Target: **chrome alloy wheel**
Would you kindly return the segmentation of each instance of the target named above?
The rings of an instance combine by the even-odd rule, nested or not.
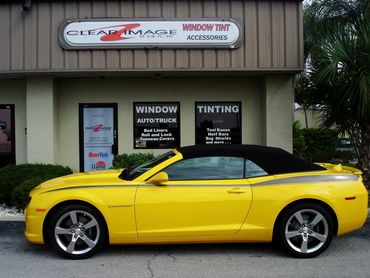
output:
[[[100,230],[98,222],[91,214],[85,211],[79,210],[72,210],[67,212],[60,217],[57,222],[54,229],[54,236],[57,243],[61,249],[70,254],[77,255],[81,255],[87,253],[93,249],[97,244],[99,240],[100,234]]]
[[[311,209],[301,209],[296,212],[290,217],[286,223],[285,228],[285,238],[290,247],[297,252],[304,254],[312,253],[320,249],[325,243],[328,239],[329,230],[328,223],[324,216],[319,212],[315,210]]]

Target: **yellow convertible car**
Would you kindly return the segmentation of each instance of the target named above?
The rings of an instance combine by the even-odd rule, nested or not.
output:
[[[334,235],[339,236],[360,228],[367,218],[368,193],[363,184],[360,170],[353,168],[328,164],[312,164],[277,148],[249,145],[203,146],[182,147],[166,153],[134,169],[114,170],[75,174],[47,181],[30,192],[30,201],[26,209],[26,237],[30,242],[49,245],[63,256],[74,259],[88,258],[107,243],[116,244],[251,242],[270,242],[274,240],[292,256],[307,258],[317,256],[328,247]]]

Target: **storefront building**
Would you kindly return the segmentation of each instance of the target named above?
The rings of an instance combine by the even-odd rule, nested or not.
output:
[[[303,69],[303,18],[301,1],[199,0],[68,1],[1,1],[0,6],[0,133],[0,163],[54,163],[70,166],[76,171],[110,168],[112,156],[117,153],[148,152],[158,154],[175,147],[196,144],[257,144],[275,146],[292,151],[293,95],[292,81],[295,74]]]

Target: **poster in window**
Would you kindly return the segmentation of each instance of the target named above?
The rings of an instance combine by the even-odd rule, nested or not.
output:
[[[177,102],[147,102],[145,103],[134,103],[134,148],[139,149],[160,149],[175,148],[180,146],[180,104]]]
[[[241,144],[241,102],[195,102],[196,132],[196,144],[211,144],[209,145],[218,144],[222,145],[233,144]]]
[[[85,172],[89,171],[104,170],[108,169],[112,167],[112,161],[114,156],[112,152],[112,147],[114,144],[114,107],[83,107],[83,131],[84,165],[84,170]]]

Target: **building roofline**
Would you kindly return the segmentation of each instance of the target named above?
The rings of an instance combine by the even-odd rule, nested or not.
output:
[[[106,70],[89,70],[71,69],[67,71],[53,70],[23,71],[25,70],[0,71],[0,80],[3,79],[22,78],[46,76],[55,77],[107,77],[155,77],[159,78],[164,77],[174,77],[178,76],[187,77],[196,77],[219,76],[229,77],[248,76],[277,75],[295,75],[303,70],[300,68],[288,68],[272,70],[270,68],[269,70],[257,68],[245,70],[231,69],[193,69],[189,70],[179,69],[162,70],[160,71],[156,69],[128,69]]]

